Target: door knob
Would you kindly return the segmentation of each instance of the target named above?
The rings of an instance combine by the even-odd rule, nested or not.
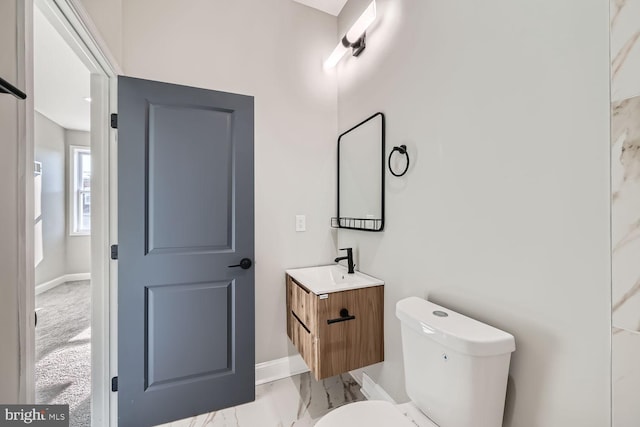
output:
[[[252,261],[248,258],[243,258],[240,262],[240,263],[236,265],[232,265],[228,266],[229,268],[238,267],[242,268],[243,269],[249,269],[252,265]]]

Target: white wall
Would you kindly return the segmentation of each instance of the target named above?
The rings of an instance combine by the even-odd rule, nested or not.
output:
[[[127,75],[255,96],[255,170],[256,352],[257,362],[280,358],[293,351],[286,334],[284,272],[286,268],[329,263],[335,256],[335,242],[329,219],[335,210],[335,174],[336,96],[335,75],[322,70],[323,55],[335,46],[336,18],[288,0],[193,0],[185,3],[166,0],[136,0],[123,3],[123,68]],[[295,233],[295,214],[307,214],[307,232]]]
[[[17,159],[18,135],[17,117],[19,105],[17,99],[0,93],[0,138],[3,146],[0,158],[0,170],[2,174],[0,181],[0,198],[3,202],[0,207],[0,269],[3,279],[0,283],[0,337],[0,379],[0,403],[18,402],[18,389],[19,367],[17,287],[18,255],[16,250],[18,245],[16,229],[18,222],[18,212],[16,208],[18,183]],[[6,80],[15,82],[18,74],[17,66],[16,35],[16,0],[0,1],[0,40],[3,40],[3,53],[0,57],[0,75]]]
[[[71,0],[81,5],[89,15],[93,24],[98,33],[94,34],[100,37],[106,44],[110,53],[118,64],[122,64],[122,15],[123,9],[122,0]]]
[[[85,273],[90,272],[91,266],[91,235],[69,235],[69,230],[67,227],[66,232],[66,247],[67,253],[65,267],[66,265],[66,274]],[[67,165],[71,164],[69,152],[69,146],[73,145],[80,146],[90,146],[90,136],[89,132],[72,130],[65,129],[66,155]],[[67,189],[69,188],[70,172],[69,166],[67,169]],[[67,207],[69,203],[68,197],[71,195],[67,195]]]
[[[366,51],[358,58],[347,57],[338,67],[338,127],[341,132],[379,109],[387,115],[387,152],[395,145],[407,144],[412,166],[403,179],[387,174],[386,227],[383,233],[339,231],[339,247],[354,246],[361,270],[385,280],[385,362],[367,370],[394,398],[405,400],[399,323],[394,314],[396,301],[410,295],[425,297],[514,334],[517,347],[512,359],[505,426],[521,427],[606,426],[610,421],[610,305],[608,0],[583,0],[515,2],[505,0],[455,1],[378,0],[379,19],[368,37]],[[342,12],[339,28],[347,28],[368,1],[350,1]]]
[[[0,158],[0,201],[0,273],[2,277],[0,286],[0,402],[13,403],[33,401],[33,377],[25,368],[34,362],[33,338],[34,334],[33,317],[33,252],[25,253],[25,241],[33,239],[33,153],[32,149],[33,105],[31,96],[23,102],[5,94],[0,94],[0,140],[2,144],[2,154]],[[33,63],[31,59],[32,39],[31,17],[33,12],[31,3],[12,0],[0,1],[0,39],[4,48],[0,57],[0,76],[32,95],[33,81],[32,77]],[[26,189],[26,197],[20,197],[20,189]]]
[[[80,235],[69,235],[69,178],[71,160],[69,154],[69,145],[90,146],[90,137],[88,132],[69,130],[63,128],[40,113],[36,113],[35,120],[35,158],[43,163],[42,196],[42,206],[44,258],[35,271],[35,284],[38,285],[60,277],[66,274],[85,273],[90,272],[91,261],[90,236]]]
[[[65,197],[67,185],[65,180],[66,162],[65,129],[43,115],[36,112],[34,137],[35,151],[35,160],[42,163],[42,221],[43,259],[37,266],[35,270],[35,281],[36,285],[55,279],[66,274],[67,251],[66,236],[66,206]]]

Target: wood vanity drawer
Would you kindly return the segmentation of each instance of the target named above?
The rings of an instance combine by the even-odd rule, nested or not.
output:
[[[380,362],[384,360],[383,309],[384,287],[379,286],[365,288],[332,293],[327,298],[318,301],[318,378],[324,378]],[[347,309],[349,317],[341,317],[342,309]]]
[[[311,333],[293,313],[289,315],[290,319],[291,329],[290,337],[293,344],[297,348],[306,364],[312,371],[316,370],[317,364],[317,358],[315,337]]]
[[[384,298],[384,286],[381,285],[317,295],[310,291],[287,274],[286,278],[287,334],[300,353],[316,379],[319,380],[379,362],[384,360],[383,314]]]
[[[317,296],[289,276],[287,276],[287,280],[288,296],[290,304],[290,309],[306,327],[306,328],[315,333],[316,327],[315,316]]]

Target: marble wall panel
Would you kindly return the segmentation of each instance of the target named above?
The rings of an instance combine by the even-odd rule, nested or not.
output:
[[[633,331],[640,331],[640,133],[640,96],[612,103],[612,223],[612,300],[613,326]]]
[[[617,101],[640,95],[640,0],[611,0],[611,54],[612,66],[611,70],[612,78],[612,101]]]
[[[612,409],[613,427],[637,427],[640,423],[640,363],[640,265],[640,0],[611,0],[611,118],[612,230]]]

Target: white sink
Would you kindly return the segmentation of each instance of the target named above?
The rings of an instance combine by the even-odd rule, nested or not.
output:
[[[292,269],[286,270],[286,273],[312,292],[317,295],[334,292],[374,286],[384,285],[384,281],[357,271],[352,274],[348,274],[346,267],[336,264],[331,265]]]

